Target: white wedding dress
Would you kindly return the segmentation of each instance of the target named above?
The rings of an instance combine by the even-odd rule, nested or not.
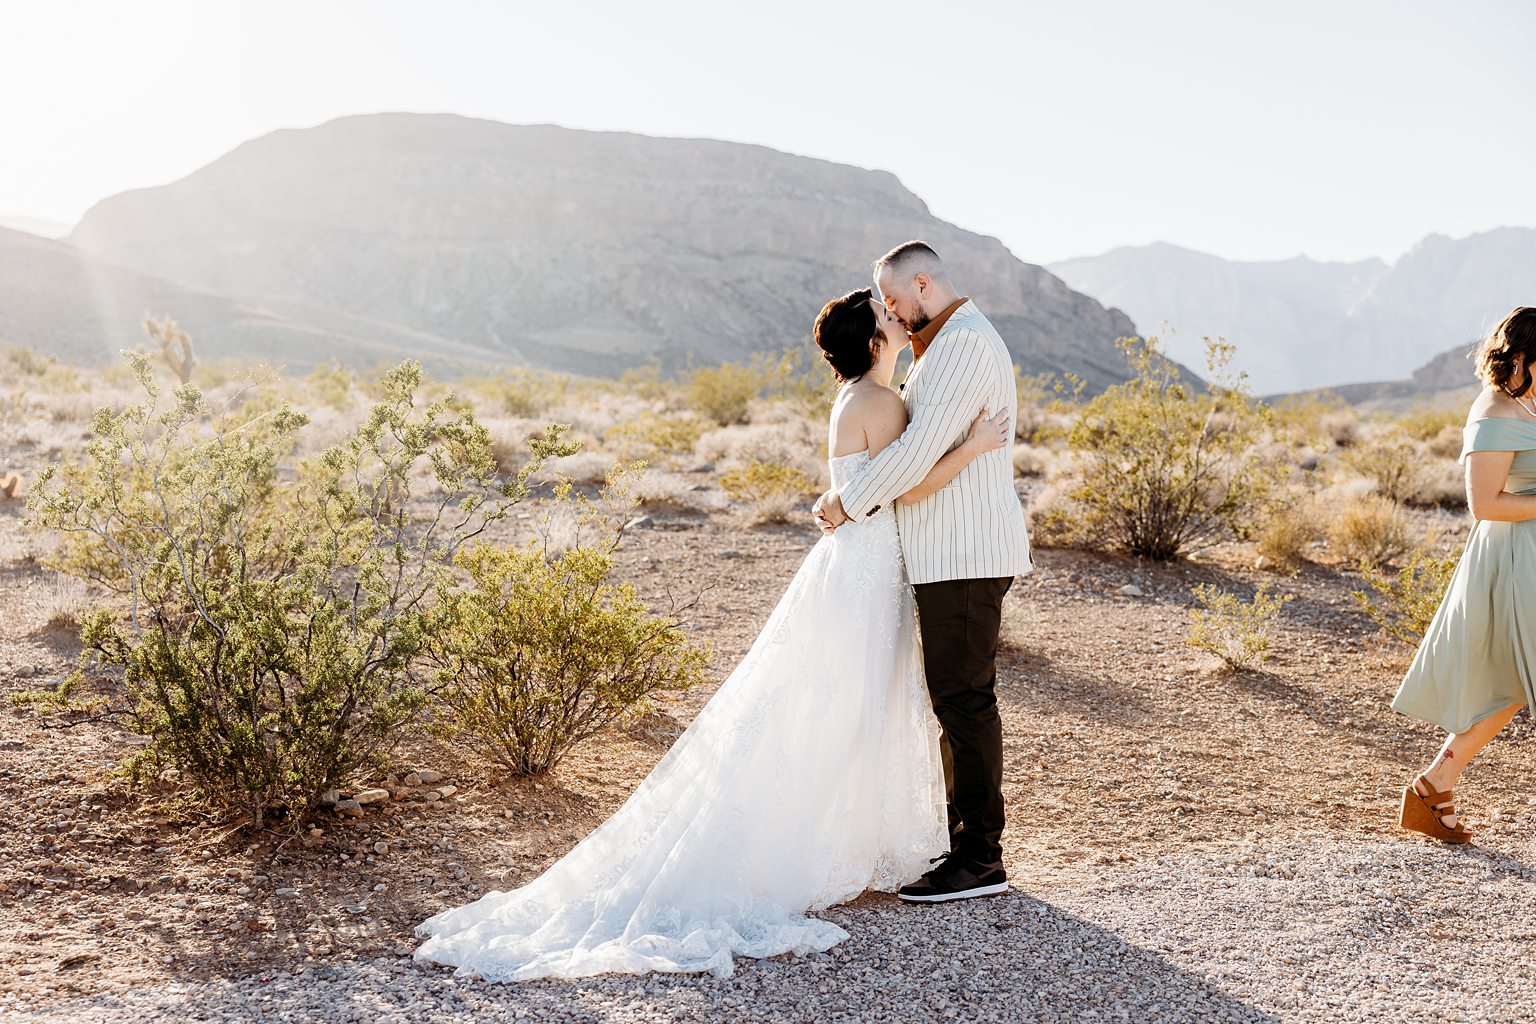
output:
[[[490,892],[476,902],[439,913],[418,926],[417,960],[456,966],[458,974],[496,981],[581,977],[603,973],[702,972],[729,977],[735,955],[757,957],[825,951],[849,935],[835,924],[805,915],[872,889],[890,891],[917,878],[949,846],[937,726],[923,682],[912,592],[907,584],[894,517],[888,509],[859,524],[848,523],[814,545],[746,656],[620,810],[540,876],[518,890]],[[829,461],[835,487],[869,456],[862,452]]]

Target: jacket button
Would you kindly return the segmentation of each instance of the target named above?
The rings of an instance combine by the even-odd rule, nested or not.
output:
[[[872,516],[880,510],[881,506],[878,505],[871,509],[870,509],[866,516]]]

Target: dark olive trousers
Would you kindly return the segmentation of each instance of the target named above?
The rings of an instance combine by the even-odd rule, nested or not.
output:
[[[1001,864],[1004,809],[1002,790],[1003,755],[1001,725],[995,692],[997,651],[1003,601],[1014,577],[938,581],[914,585],[928,690],[940,725],[952,850],[981,865]]]

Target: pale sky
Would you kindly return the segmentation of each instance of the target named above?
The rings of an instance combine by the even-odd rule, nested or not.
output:
[[[942,218],[1001,239],[1021,258],[1037,263],[1161,240],[1235,259],[1396,257],[1429,232],[1459,236],[1504,225],[1536,226],[1536,4],[1517,0],[1295,0],[1281,5],[1240,0],[1015,0],[1011,2],[667,2],[358,2],[15,2],[0,5],[0,213],[71,222],[106,195],[181,178],[245,140],[278,128],[311,126],[341,115],[382,111],[447,111],[505,121],[743,141],[894,173]]]

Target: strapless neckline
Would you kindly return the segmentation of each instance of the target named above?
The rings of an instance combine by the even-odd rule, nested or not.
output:
[[[860,456],[868,456],[869,452],[867,448],[857,452],[836,456],[829,456],[829,463]]]

